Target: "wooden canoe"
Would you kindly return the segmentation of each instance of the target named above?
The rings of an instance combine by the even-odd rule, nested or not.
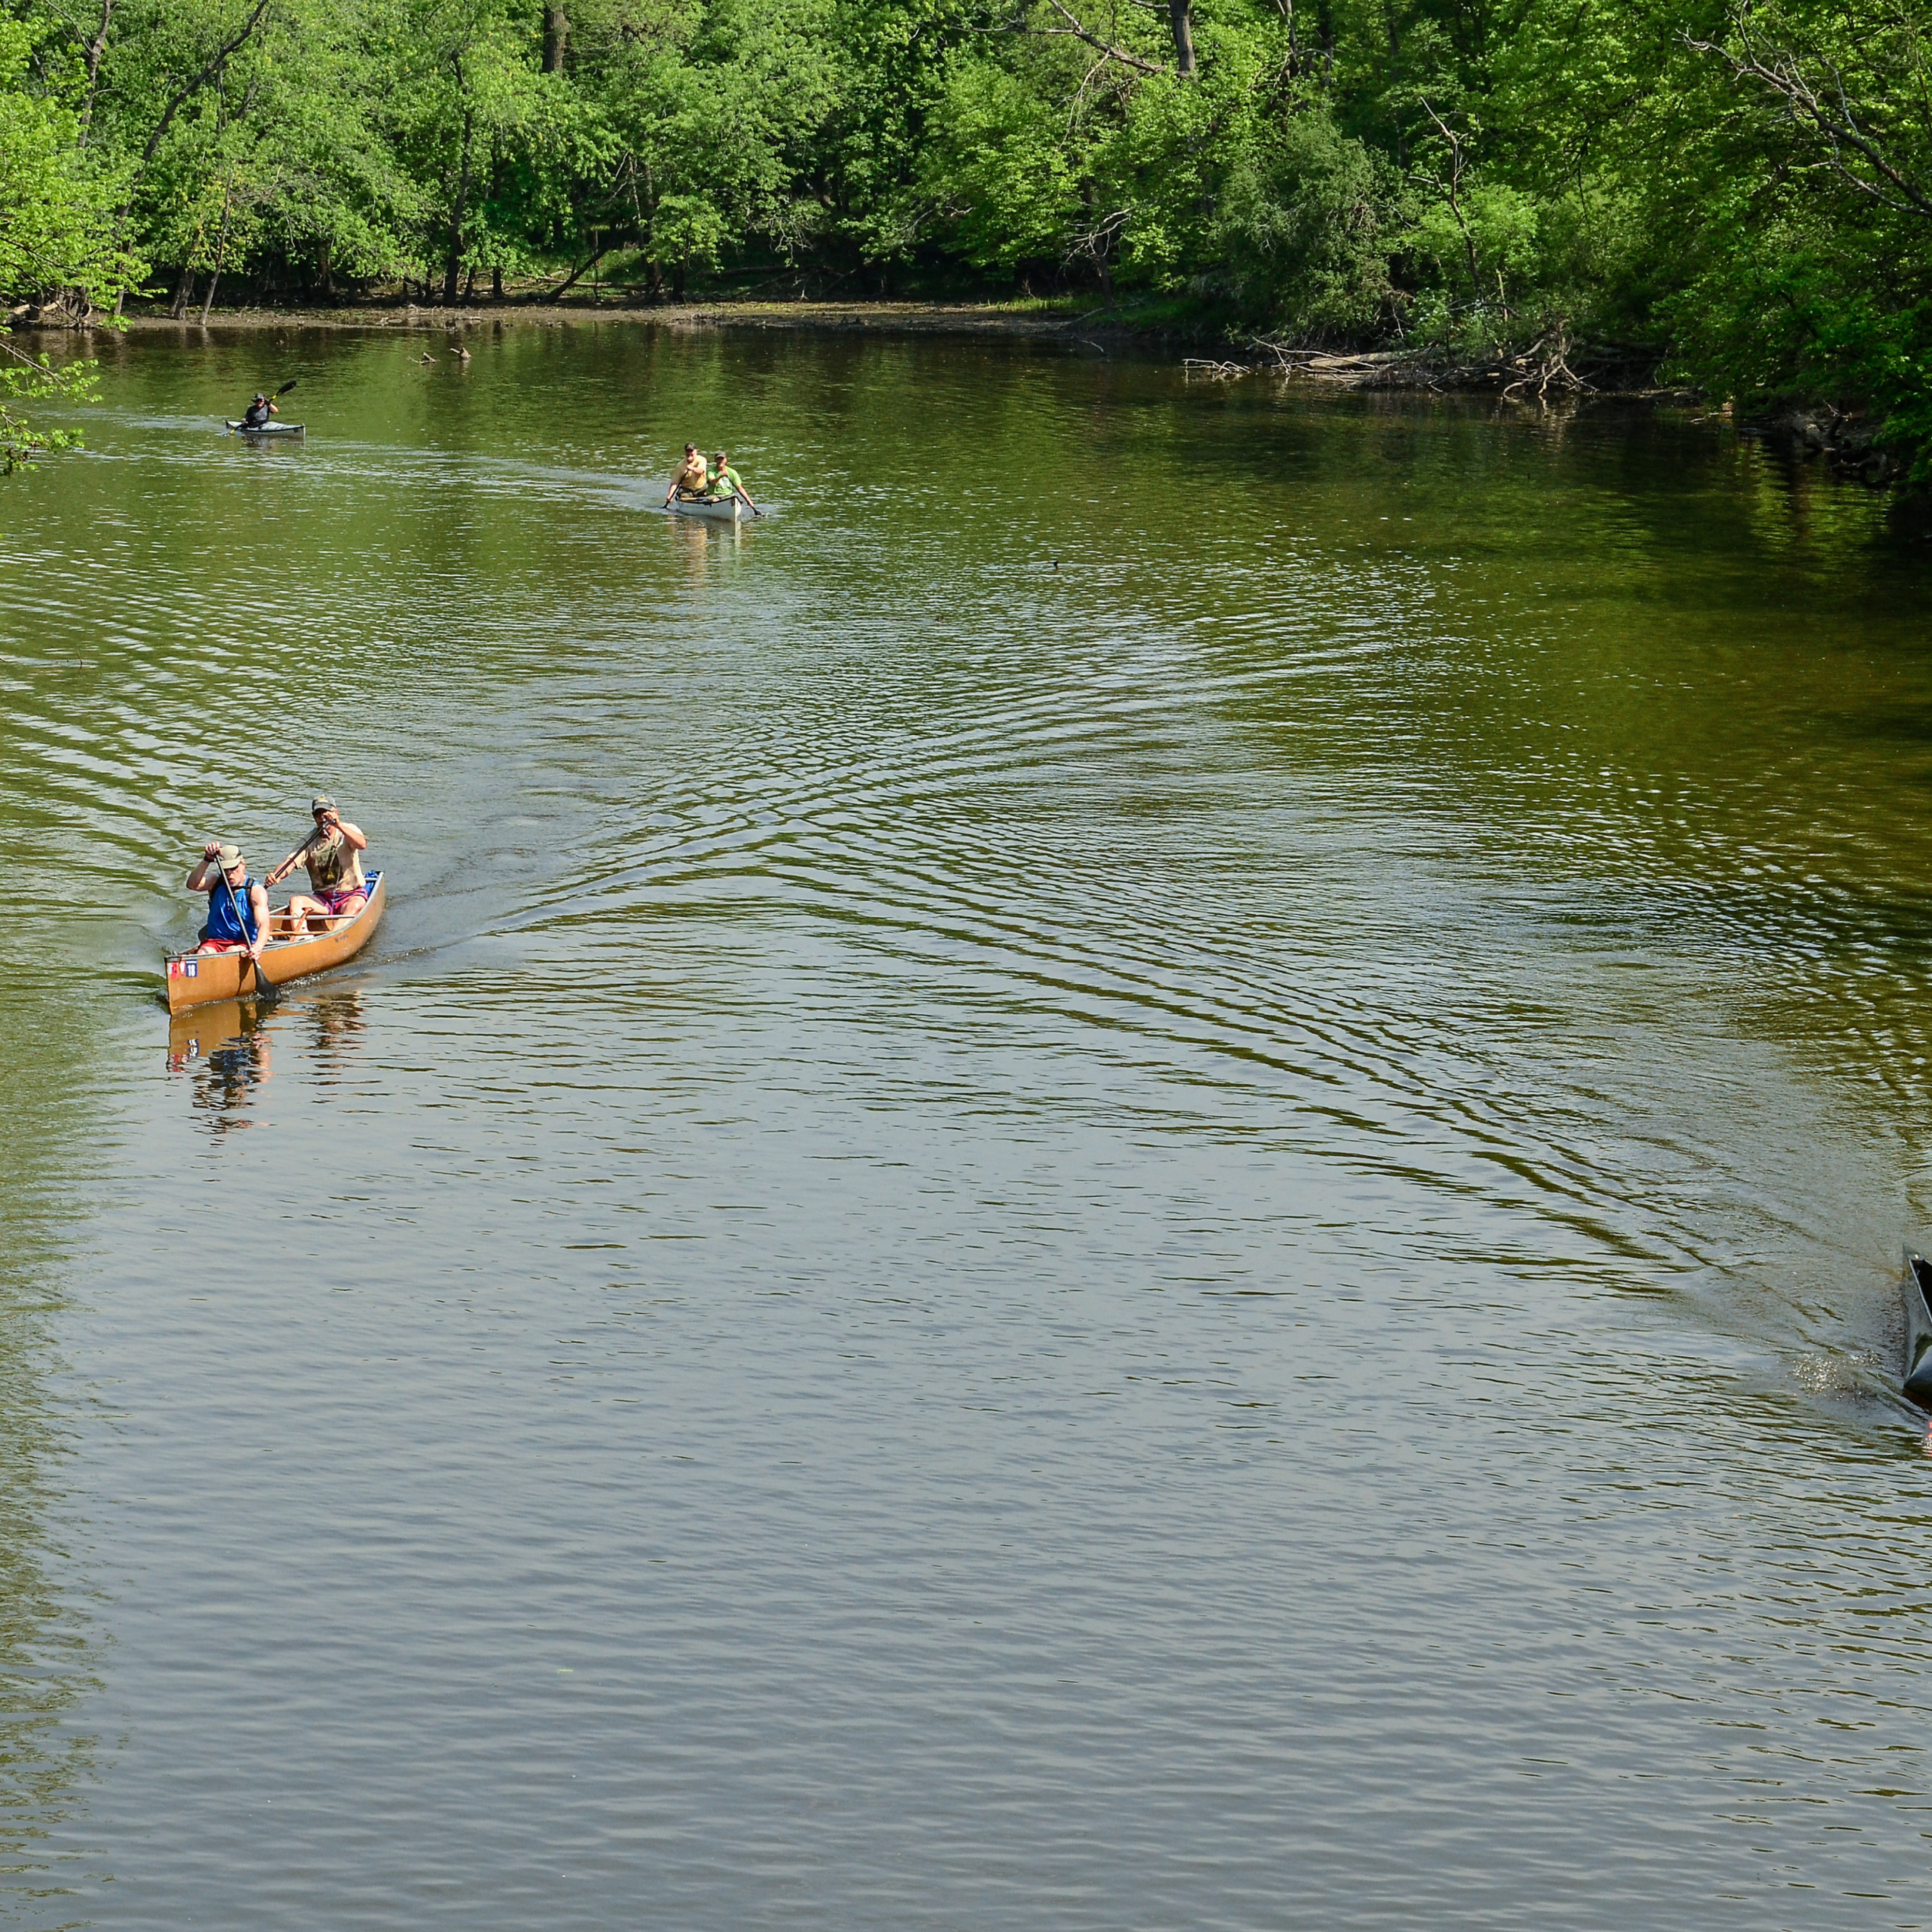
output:
[[[673,498],[668,507],[672,513],[736,523],[749,514],[741,501],[735,496],[718,500]]]
[[[1909,1250],[1901,1287],[1906,1340],[1903,1390],[1908,1397],[1922,1407],[1932,1410],[1932,1262]]]
[[[262,952],[261,974],[269,983],[279,985],[326,970],[355,955],[368,943],[380,922],[386,899],[385,874],[379,872],[368,875],[369,898],[364,907],[333,930],[290,938],[280,936],[286,920],[280,914],[272,915],[272,938]],[[166,957],[166,982],[170,1014],[196,1006],[249,994],[256,991],[254,966],[244,951],[218,954],[180,953]]]

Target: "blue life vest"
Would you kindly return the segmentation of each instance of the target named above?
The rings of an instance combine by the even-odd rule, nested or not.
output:
[[[232,901],[224,874],[217,873],[215,884],[209,896],[209,916],[201,936],[203,940],[252,941],[256,938],[259,923],[250,896],[256,882],[250,877],[233,890]],[[236,905],[238,904],[247,930],[245,934],[236,919]]]

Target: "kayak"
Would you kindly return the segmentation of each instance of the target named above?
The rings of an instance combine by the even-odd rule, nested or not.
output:
[[[224,419],[227,429],[231,432],[250,436],[302,434],[304,431],[304,424],[274,422],[252,427],[240,422]]]
[[[750,514],[741,501],[736,497],[690,500],[674,497],[668,507],[673,513],[736,523]]]
[[[1928,1293],[1932,1293],[1932,1264],[1918,1254],[1907,1251],[1906,1270],[1901,1286],[1905,1325],[1905,1367],[1903,1384],[1904,1394],[1922,1407],[1932,1408],[1932,1304],[1928,1304]]]
[[[379,924],[385,903],[385,874],[380,872],[368,875],[369,896],[366,905],[332,931],[294,932],[286,914],[272,914],[269,941],[263,948],[260,970],[263,980],[277,986],[326,970],[352,956],[365,945]],[[168,956],[164,964],[170,1013],[217,1000],[230,1000],[256,992],[255,964],[243,951],[218,954],[178,953]]]

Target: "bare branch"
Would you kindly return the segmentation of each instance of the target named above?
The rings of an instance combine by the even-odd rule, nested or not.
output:
[[[1036,26],[1027,23],[1022,16],[1017,16],[1004,30],[1045,38],[1074,38],[1099,51],[1105,58],[1114,61],[1141,73],[1150,75],[1161,74],[1167,70],[1107,40],[1093,32],[1060,0],[1046,0],[1046,4],[1068,24],[1061,27]]]
[[[1741,14],[1734,20],[1742,51],[1735,52],[1722,44],[1685,38],[1690,48],[1720,58],[1740,78],[1754,80],[1782,100],[1792,122],[1823,140],[1838,173],[1856,190],[1898,212],[1914,213],[1932,220],[1932,195],[1886,157],[1870,133],[1860,126],[1840,70],[1828,59],[1821,62],[1830,79],[1829,92],[1837,95],[1834,105],[1805,75],[1795,53],[1763,46]],[[1846,150],[1861,158],[1892,192],[1861,174],[1846,157]]]

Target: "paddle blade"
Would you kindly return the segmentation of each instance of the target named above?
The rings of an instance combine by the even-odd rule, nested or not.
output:
[[[288,393],[296,387],[299,379],[291,379],[280,387],[274,393],[277,398]]]
[[[238,984],[238,996],[255,997],[265,1005],[273,1005],[280,998],[279,988],[262,974],[259,963],[250,959],[243,970],[243,976],[250,982],[245,986]]]

